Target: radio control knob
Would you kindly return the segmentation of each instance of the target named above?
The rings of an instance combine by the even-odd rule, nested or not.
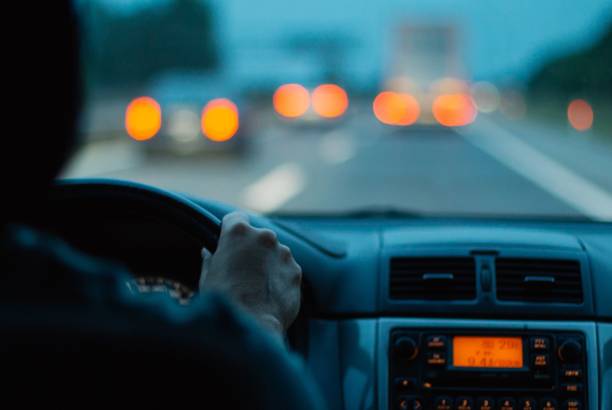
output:
[[[579,361],[582,357],[582,345],[577,341],[573,339],[569,339],[564,342],[559,346],[558,351],[558,355],[561,361],[566,362],[574,363]]]
[[[412,337],[403,336],[396,339],[393,346],[393,352],[396,356],[410,360],[413,360],[417,356],[418,352],[418,348],[416,343]]]

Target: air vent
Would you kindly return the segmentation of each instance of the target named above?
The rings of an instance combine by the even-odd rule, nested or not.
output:
[[[497,297],[501,300],[552,303],[582,303],[583,298],[580,263],[575,260],[529,259],[498,258],[496,264]]]
[[[390,298],[395,299],[438,300],[467,300],[475,298],[475,263],[473,258],[425,258],[397,257],[390,260]]]

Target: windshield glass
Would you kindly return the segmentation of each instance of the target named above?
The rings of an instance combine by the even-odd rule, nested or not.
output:
[[[431,215],[553,217],[612,220],[612,9],[609,0],[468,0],[312,0],[296,2],[281,0],[88,0],[74,3],[80,17],[85,101],[82,108],[80,149],[64,173],[64,177],[108,177],[134,180],[262,212],[298,214],[334,214],[376,211]]]

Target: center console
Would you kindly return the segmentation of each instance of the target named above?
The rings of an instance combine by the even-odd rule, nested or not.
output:
[[[391,399],[391,409],[406,410],[434,409],[434,410],[581,410],[587,409],[585,383],[587,383],[584,334],[574,332],[526,331],[494,331],[463,329],[437,331],[399,327],[392,330],[389,345],[389,395]]]
[[[588,354],[594,335],[588,326],[582,330],[580,324],[563,329],[550,327],[555,323],[549,322],[539,328],[535,322],[527,327],[526,323],[495,321],[490,324],[466,321],[440,321],[433,319],[425,326],[418,326],[425,320],[418,320],[412,324],[410,319],[392,319],[382,325],[386,362],[383,366],[385,384],[379,391],[385,391],[384,408],[394,410],[582,410],[594,408],[590,404],[590,378],[596,379],[592,372]]]

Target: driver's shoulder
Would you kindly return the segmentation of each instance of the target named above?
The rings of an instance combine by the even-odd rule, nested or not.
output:
[[[99,294],[102,288],[110,287],[114,288],[121,279],[126,277],[127,272],[121,265],[85,254],[54,235],[23,225],[7,225],[2,231],[2,274],[0,278],[0,282],[4,291],[9,290],[11,295],[18,297],[23,295],[14,294],[17,289],[37,293],[37,289],[45,294],[45,298],[60,298],[65,301],[68,291],[71,296],[76,296],[75,288],[85,289],[96,285]],[[17,286],[6,289],[12,285]]]

